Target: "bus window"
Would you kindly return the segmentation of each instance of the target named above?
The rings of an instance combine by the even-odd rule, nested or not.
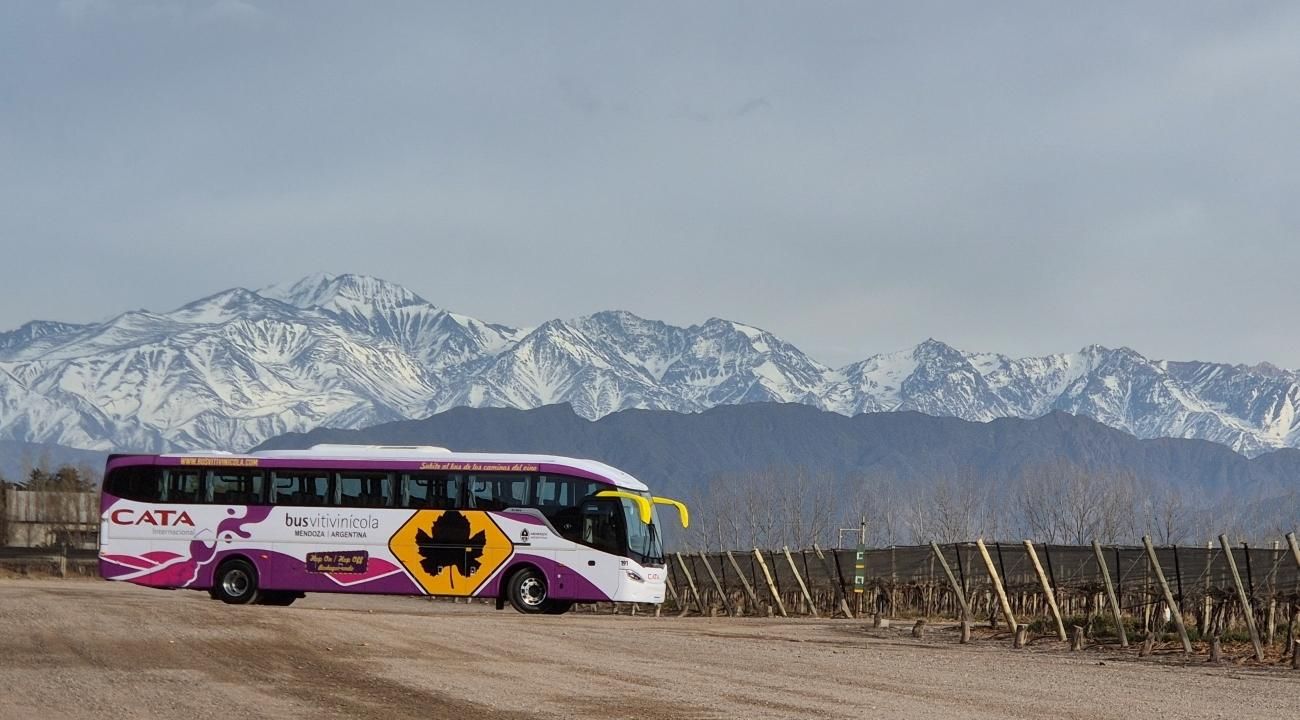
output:
[[[556,530],[565,538],[577,542],[586,542],[583,538],[583,522],[581,508],[584,501],[590,499],[599,491],[611,489],[611,486],[588,480],[564,476],[550,475],[538,475],[535,481],[535,489],[532,507],[539,509]]]
[[[142,502],[159,502],[162,496],[161,480],[162,476],[161,469],[153,466],[128,466],[114,469],[108,476],[104,484],[105,491],[111,495],[130,500]]]
[[[275,471],[272,473],[270,501],[274,504],[308,506],[326,505],[330,503],[330,480],[328,472],[312,470]]]
[[[335,474],[335,483],[338,496],[338,505],[346,507],[389,507],[392,503],[393,496],[392,487],[393,483],[391,474],[385,473],[340,472]]]
[[[260,471],[249,472],[245,471],[209,470],[207,476],[206,501],[211,503],[237,505],[256,504],[263,502],[264,477]]]
[[[461,480],[459,475],[447,475],[421,473],[403,475],[401,506],[411,508],[456,509],[461,506]]]
[[[480,510],[500,510],[510,507],[525,507],[529,505],[529,496],[530,476],[519,474],[479,474],[468,476],[468,507]]]
[[[164,474],[164,485],[161,501],[175,503],[196,503],[201,502],[203,498],[201,472],[195,469],[167,469]]]
[[[622,519],[621,505],[616,501],[604,500],[586,501],[582,506],[582,523],[581,542],[599,550],[615,554],[623,554],[623,543],[621,539]]]
[[[543,510],[578,506],[583,500],[602,490],[610,490],[611,486],[589,480],[564,476],[548,475],[538,475],[534,484],[535,490],[533,502],[530,506]]]

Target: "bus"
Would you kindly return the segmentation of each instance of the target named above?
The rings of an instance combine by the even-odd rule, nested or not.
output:
[[[233,604],[288,605],[308,592],[372,593],[487,598],[525,613],[561,614],[577,602],[663,603],[667,578],[658,508],[673,507],[684,528],[690,523],[685,504],[651,494],[645,485],[625,472],[596,461],[543,455],[458,453],[434,446],[317,445],[309,449],[234,454],[215,452],[167,455],[111,455],[107,462],[101,498],[99,570],[102,578],[161,588],[207,590],[212,597]]]

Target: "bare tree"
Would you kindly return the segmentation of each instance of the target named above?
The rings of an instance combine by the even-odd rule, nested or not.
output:
[[[915,488],[908,499],[906,517],[911,541],[915,543],[934,541],[944,543],[967,541],[976,536],[994,536],[1002,527],[1002,515],[990,483],[972,468],[958,468],[951,476],[940,478],[932,486]]]
[[[1160,544],[1169,545],[1187,541],[1191,530],[1190,509],[1184,499],[1182,492],[1177,487],[1165,487],[1148,493],[1142,502],[1144,510],[1144,519],[1154,536]]]
[[[839,485],[835,476],[799,469],[770,468],[765,470],[741,474],[720,474],[711,478],[695,501],[698,509],[689,540],[691,546],[703,549],[729,549],[749,547],[808,547],[814,543],[829,544],[846,505],[840,498]]]
[[[1094,540],[1111,543],[1132,539],[1138,526],[1137,483],[1132,475],[1099,475],[1070,464],[1062,463],[1027,469],[1017,483],[1020,524],[1026,536],[1048,543],[1086,544]]]

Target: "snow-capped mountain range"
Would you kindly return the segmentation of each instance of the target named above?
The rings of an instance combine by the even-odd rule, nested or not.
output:
[[[529,408],[565,402],[589,420],[630,407],[692,412],[719,405],[766,401],[802,403],[847,415],[902,410],[981,421],[1010,416],[1030,418],[1054,411],[1083,415],[1142,438],[1175,437],[1211,440],[1252,456],[1280,447],[1300,447],[1300,372],[1273,367],[1151,360],[1128,348],[1087,347],[1077,352],[1018,359],[996,354],[962,352],[934,339],[833,370],[763,329],[716,318],[685,329],[615,310],[520,330],[440,309],[402,286],[365,276],[320,274],[258,291],[230,289],[165,313],[132,310],[99,325],[36,321],[0,335],[0,440],[53,443],[77,448],[146,450],[247,449],[277,434],[325,426],[353,428],[424,416],[456,406]]]

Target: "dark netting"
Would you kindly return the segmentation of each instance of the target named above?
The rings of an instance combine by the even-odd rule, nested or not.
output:
[[[779,612],[781,604],[791,614],[840,612],[842,597],[854,612],[959,617],[962,604],[931,545],[867,549],[864,560],[862,593],[854,593],[856,551],[850,550],[761,550],[762,565],[754,550],[689,555],[672,554],[670,578],[678,594],[689,590],[682,564],[689,570],[703,606],[749,613]],[[1155,562],[1144,546],[1100,546],[1034,545],[1034,554],[1063,616],[1070,622],[1111,623],[1102,562],[1126,622],[1142,630],[1163,629],[1171,615],[1158,575],[1163,572],[1170,596],[1190,628],[1200,634],[1220,633],[1243,615],[1227,554],[1222,547],[1154,547]],[[988,562],[975,543],[948,544],[938,547],[976,620],[997,620],[1003,611],[988,569],[989,562],[1002,580],[1008,602],[1018,621],[1032,622],[1050,616],[1043,583],[1025,543],[986,543]],[[1300,602],[1300,572],[1289,547],[1251,548],[1236,546],[1231,549],[1242,587],[1261,632],[1288,624]],[[679,594],[679,603],[694,599]],[[705,567],[713,569],[716,585]]]

